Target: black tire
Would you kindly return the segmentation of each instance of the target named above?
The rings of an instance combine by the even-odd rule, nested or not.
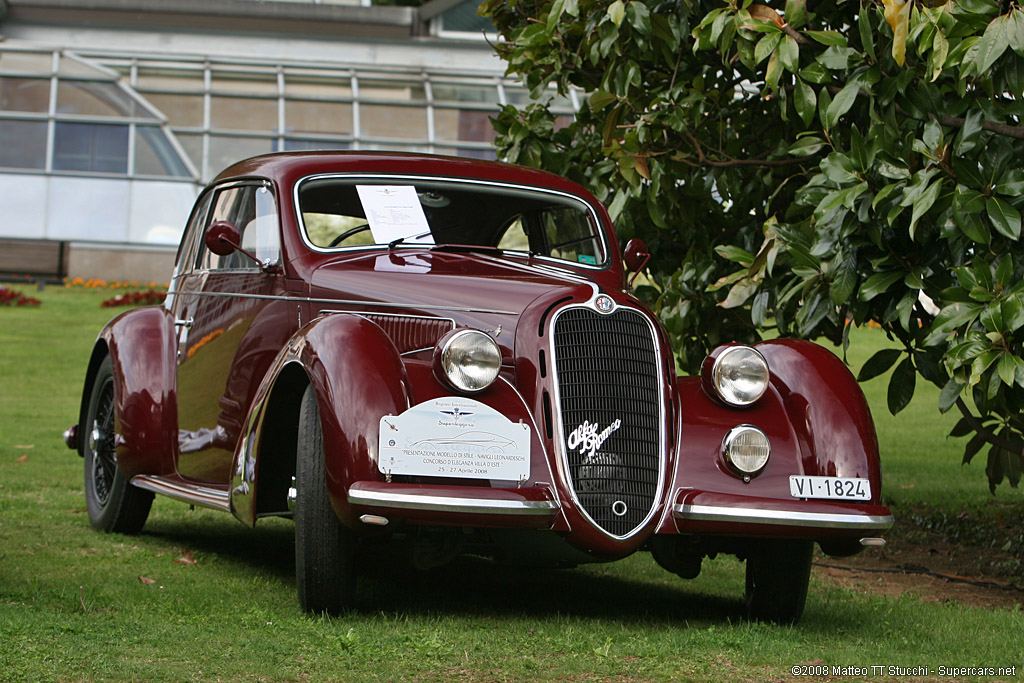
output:
[[[327,491],[322,431],[315,393],[310,385],[303,395],[299,418],[296,459],[295,548],[296,582],[300,606],[307,612],[337,615],[350,610],[354,602],[355,586],[354,555],[355,539],[351,531],[340,523],[331,507]]]
[[[153,493],[132,486],[117,465],[115,445],[115,402],[112,363],[108,355],[99,366],[92,388],[86,418],[79,430],[86,442],[83,449],[84,463],[84,485],[88,514],[92,526],[100,531],[127,534],[139,533],[146,521],[153,501]]]
[[[785,624],[795,624],[801,617],[806,602],[814,543],[810,541],[765,540],[758,543],[746,559],[746,604],[749,618],[757,620]]]

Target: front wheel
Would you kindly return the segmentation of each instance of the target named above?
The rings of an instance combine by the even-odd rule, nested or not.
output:
[[[757,543],[746,559],[746,602],[749,618],[783,624],[794,624],[801,618],[807,595],[814,543],[810,541],[776,540],[765,540]]]
[[[351,531],[340,524],[331,506],[327,490],[322,431],[315,393],[310,385],[304,393],[300,409],[296,459],[296,500],[294,513],[295,529],[296,578],[299,601],[303,611],[339,615],[352,607],[355,591],[354,550],[355,540]]]
[[[111,359],[108,355],[99,367],[92,388],[86,419],[81,429],[86,439],[84,450],[84,485],[88,513],[91,524],[98,530],[127,534],[139,533],[148,516],[153,500],[153,493],[132,486],[117,466],[115,440],[115,409],[113,372]]]

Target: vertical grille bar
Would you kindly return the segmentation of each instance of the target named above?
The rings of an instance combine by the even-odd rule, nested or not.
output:
[[[626,537],[642,525],[654,507],[663,473],[662,414],[658,353],[652,328],[646,318],[637,311],[622,307],[607,315],[584,307],[569,307],[557,313],[553,326],[553,346],[564,453],[571,485],[582,510],[604,531],[616,537]]]

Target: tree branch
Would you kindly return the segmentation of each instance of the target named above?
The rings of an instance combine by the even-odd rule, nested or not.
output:
[[[1024,441],[1018,440],[1011,440],[1003,438],[993,433],[986,427],[979,418],[973,415],[961,397],[956,399],[956,404],[961,413],[978,436],[980,437],[987,443],[1012,453],[1016,453],[1024,455]]]
[[[806,158],[782,159],[732,159],[724,161],[717,161],[709,159],[705,156],[701,143],[688,131],[684,131],[684,135],[690,140],[697,154],[701,164],[716,168],[745,167],[782,167],[796,165],[806,162]]]

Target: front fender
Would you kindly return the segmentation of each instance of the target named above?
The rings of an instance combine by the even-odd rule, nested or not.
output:
[[[317,399],[323,435],[327,484],[333,507],[341,520],[354,524],[347,499],[348,489],[352,482],[376,477],[379,421],[383,415],[400,413],[408,408],[411,400],[408,377],[395,345],[381,327],[363,317],[345,314],[336,314],[318,318],[298,331],[279,354],[258,390],[243,428],[243,436],[236,449],[231,490],[232,510],[240,520],[252,525],[257,515],[254,502],[261,459],[293,457],[294,451],[290,454],[264,452],[268,441],[267,430],[294,429],[294,424],[268,424],[267,420],[285,415],[297,420],[297,402],[306,383],[312,386]],[[291,404],[291,413],[285,408],[274,418],[270,407],[279,393],[291,397],[277,402]]]
[[[118,466],[127,478],[140,474],[173,474],[177,442],[176,359],[176,340],[173,316],[162,307],[144,307],[128,311],[114,318],[100,333],[87,376],[84,402],[88,400],[96,369],[103,358],[103,346],[111,357],[115,384]]]
[[[673,523],[667,518],[660,531],[664,532],[794,536],[818,540],[876,534],[892,525],[888,510],[881,503],[881,477],[877,439],[868,405],[854,377],[839,358],[823,347],[803,341],[785,339],[762,342],[756,346],[768,362],[772,377],[768,391],[754,406],[731,409],[704,393],[700,378],[683,378],[678,383],[682,413],[679,429],[679,456],[672,499]],[[722,440],[731,428],[745,423],[759,427],[768,437],[772,448],[770,460],[764,470],[747,482],[729,472],[721,457]],[[790,494],[789,475],[805,475],[867,478],[871,486],[871,500],[858,502],[797,499]]]

